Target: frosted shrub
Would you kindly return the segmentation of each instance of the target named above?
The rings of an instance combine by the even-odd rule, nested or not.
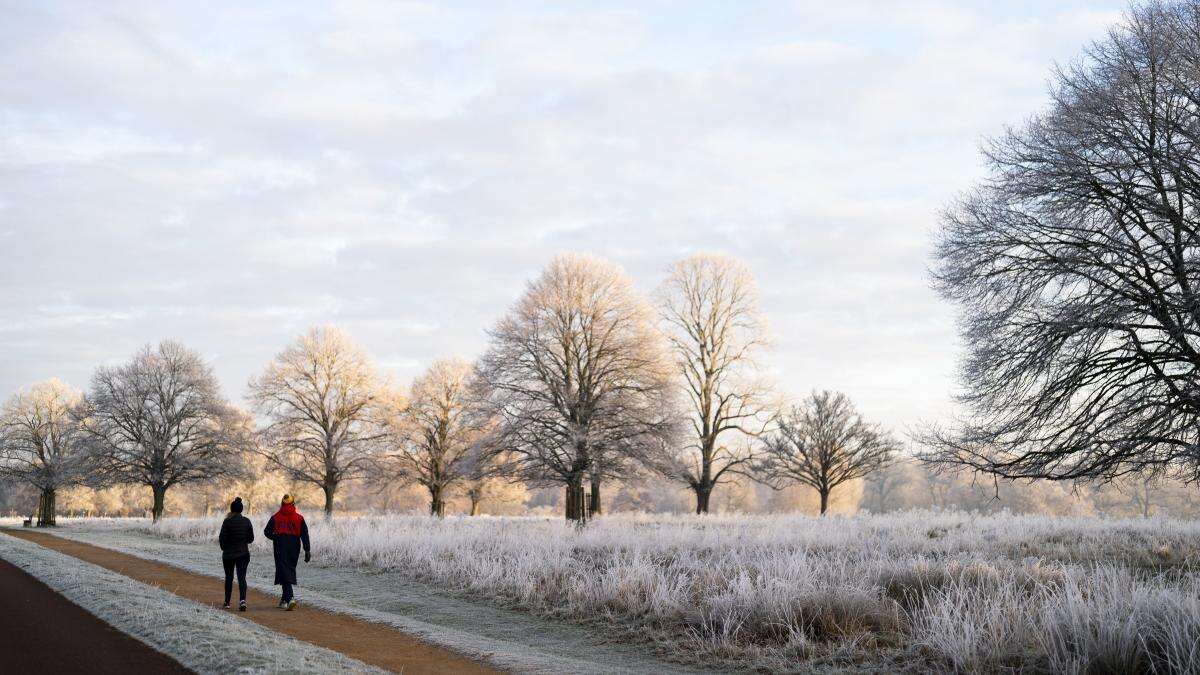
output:
[[[862,517],[609,515],[580,530],[558,520],[539,518],[431,518],[399,515],[350,517],[310,521],[317,564],[395,572],[414,579],[569,620],[604,621],[675,645],[681,657],[717,656],[728,661],[786,668],[798,658],[901,660],[934,670],[1047,670],[1067,672],[1195,672],[1200,669],[1200,606],[1197,572],[1200,524],[1172,519],[1124,520],[916,512]],[[102,524],[134,528],[180,540],[213,541],[220,518]],[[265,552],[270,542],[258,541],[254,546]]]

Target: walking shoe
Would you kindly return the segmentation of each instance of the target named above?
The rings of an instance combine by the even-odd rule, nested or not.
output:
[[[239,602],[238,610],[239,612],[243,612],[247,611],[247,608],[246,601],[243,600]]]
[[[230,608],[230,604],[227,600],[223,605],[224,610],[225,609],[229,609]]]
[[[285,610],[289,608],[289,603],[285,601],[281,600],[277,606],[278,609]]]
[[[288,603],[286,607],[287,611],[291,611],[295,609],[297,606],[297,601],[293,599]]]

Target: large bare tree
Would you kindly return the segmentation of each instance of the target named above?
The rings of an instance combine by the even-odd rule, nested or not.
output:
[[[760,480],[776,488],[791,484],[807,485],[817,491],[820,499],[820,514],[826,514],[831,493],[838,487],[850,481],[866,477],[890,463],[897,449],[897,442],[877,426],[864,421],[844,394],[825,391],[814,393],[777,420],[777,429],[764,438],[762,456],[755,460],[755,471]]]
[[[81,437],[81,431],[75,414],[82,400],[82,392],[56,379],[51,379],[34,385],[12,396],[0,409],[0,476],[27,482],[40,492],[37,526],[55,526],[56,492],[65,488],[85,483],[89,477],[91,461]]]
[[[402,476],[415,481],[430,492],[430,514],[440,517],[444,516],[447,490],[470,479],[476,468],[476,456],[481,450],[477,444],[486,426],[473,403],[471,386],[472,366],[464,360],[451,358],[436,361],[411,384],[406,404],[398,415],[396,433],[399,447],[393,458]]]
[[[172,486],[206,482],[240,471],[243,454],[251,445],[249,417],[222,398],[215,375],[198,353],[174,341],[164,341],[155,347],[145,346],[125,365],[98,368],[80,411],[81,423],[99,467],[98,477],[110,482],[150,486],[153,495],[152,516],[156,522],[163,514],[165,495]]]
[[[669,341],[675,366],[689,406],[692,436],[682,448],[672,447],[653,464],[662,473],[689,486],[696,496],[696,513],[708,513],[711,494],[717,485],[749,469],[755,445],[751,440],[763,432],[770,420],[770,390],[758,373],[756,358],[768,343],[753,276],[743,263],[725,256],[697,255],[677,262],[657,291],[659,315]]]
[[[1200,426],[1200,174],[1200,1],[1168,3],[1150,2],[1133,8],[1124,22],[1088,48],[1078,62],[1054,75],[1051,109],[991,142],[986,151],[991,175],[946,212],[937,244],[935,278],[939,292],[959,307],[966,357],[962,366],[964,422],[930,429],[920,439],[935,448],[925,459],[960,464],[1004,478],[1111,479],[1131,472],[1181,470],[1198,479]]]
[[[380,442],[388,433],[380,416],[381,389],[372,364],[365,352],[342,331],[334,327],[315,327],[299,337],[276,356],[249,385],[249,398],[254,408],[267,422],[261,430],[260,452],[276,467],[282,470],[290,479],[314,484],[323,491],[325,517],[332,516],[337,489],[346,481],[357,479],[378,468]]]
[[[627,473],[652,448],[673,431],[675,420],[670,388],[668,358],[649,307],[619,266],[587,256],[565,255],[554,258],[538,278],[531,282],[517,304],[490,332],[490,345],[477,367],[485,408],[497,426],[490,444],[494,452],[509,452],[516,475],[534,483],[565,484],[567,519],[579,521],[588,518],[583,482],[591,480],[595,502],[599,501],[599,480]]]

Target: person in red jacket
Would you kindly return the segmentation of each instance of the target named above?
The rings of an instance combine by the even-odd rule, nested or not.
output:
[[[306,563],[311,560],[309,533],[305,520],[296,510],[293,497],[289,494],[285,494],[282,499],[280,509],[269,519],[263,534],[273,542],[273,550],[276,569],[274,583],[282,586],[282,596],[278,608],[292,611],[297,605],[293,593],[293,587],[297,582],[296,572],[300,551],[302,546]]]

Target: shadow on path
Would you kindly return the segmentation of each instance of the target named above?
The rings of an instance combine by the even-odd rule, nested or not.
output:
[[[118,630],[65,598],[23,570],[4,560],[0,562],[0,671],[19,673],[53,673],[124,674],[129,673],[180,674],[191,672],[176,661]]]

